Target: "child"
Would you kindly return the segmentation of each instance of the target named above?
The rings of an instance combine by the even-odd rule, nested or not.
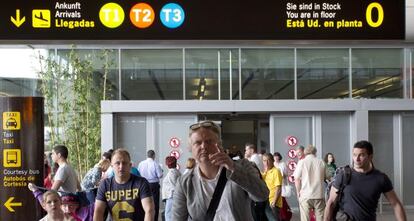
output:
[[[43,208],[47,213],[48,214],[39,221],[75,221],[75,219],[68,214],[65,214],[61,208],[61,199],[57,192],[52,190],[49,190],[43,194],[42,206]]]
[[[75,194],[69,193],[66,193],[62,194],[61,198],[62,204],[61,202],[63,212],[72,216],[75,220],[76,221],[92,221],[93,219],[94,206],[94,202],[90,204],[86,205],[80,205],[80,201],[79,197]],[[42,199],[44,196],[43,192],[39,190],[39,188],[35,185],[29,182],[28,187],[31,191],[32,191],[34,196],[39,202],[40,202],[44,201]]]

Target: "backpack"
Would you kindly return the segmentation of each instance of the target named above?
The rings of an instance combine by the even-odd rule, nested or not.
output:
[[[343,170],[343,176],[344,176],[342,180],[346,182],[341,184],[342,190],[343,192],[343,188],[345,188],[345,186],[349,184],[351,177],[351,169],[349,165],[347,165],[342,167],[337,168],[335,172],[334,179],[333,181],[328,183],[327,185],[326,192],[328,197],[329,197],[331,188],[333,183],[337,177],[338,173],[339,175]],[[341,192],[339,191],[339,189],[337,193]],[[342,192],[340,193],[342,194]]]

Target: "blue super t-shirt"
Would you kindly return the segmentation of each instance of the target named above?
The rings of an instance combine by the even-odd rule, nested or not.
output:
[[[151,197],[152,195],[150,189],[149,184],[145,178],[134,176],[136,175],[131,175],[130,179],[127,183],[123,184],[119,184],[116,182],[114,177],[105,179],[99,186],[96,199],[102,201],[106,202],[112,216],[112,220],[116,221],[119,220],[123,220],[144,221],[145,213],[142,206],[141,200],[147,197]]]

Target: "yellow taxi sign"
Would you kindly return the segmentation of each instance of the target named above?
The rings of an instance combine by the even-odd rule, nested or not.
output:
[[[3,112],[3,130],[20,130],[21,126],[20,116],[20,112]]]
[[[21,167],[21,150],[19,149],[4,149],[3,152],[3,167],[7,168],[16,167]]]

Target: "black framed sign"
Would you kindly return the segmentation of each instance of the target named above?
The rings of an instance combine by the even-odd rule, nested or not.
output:
[[[405,0],[259,0],[255,1],[239,0],[161,0],[144,2],[127,0],[122,1],[94,0],[50,0],[46,1],[32,0],[15,0],[2,6],[0,16],[0,39],[5,40],[180,40],[297,40],[301,39],[318,40],[367,40],[371,39],[384,40],[405,39]]]

